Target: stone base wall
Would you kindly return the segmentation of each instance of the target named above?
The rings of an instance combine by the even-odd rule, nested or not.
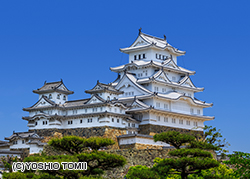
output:
[[[144,144],[137,143],[133,144],[129,144],[121,145],[118,147],[121,149],[162,149],[163,146],[159,145],[154,145]]]
[[[106,150],[107,153],[112,154],[116,154],[121,155],[126,158],[127,162],[127,164],[123,167],[115,168],[111,170],[106,171],[103,177],[105,178],[112,179],[123,179],[125,175],[126,175],[128,171],[130,166],[141,165],[145,165],[149,167],[152,167],[154,163],[153,160],[157,157],[163,158],[167,158],[167,155],[169,151],[174,149],[119,149],[117,150]],[[61,155],[65,154],[65,152],[56,150],[52,147],[47,145],[48,146],[44,146],[44,150],[42,151],[48,155]]]
[[[23,159],[29,156],[29,151],[30,153],[29,148],[24,148],[22,149],[10,149],[10,151],[21,151],[22,152],[21,157]]]
[[[48,142],[54,135],[55,134],[61,134],[62,136],[66,136],[71,135],[89,138],[89,137],[98,136],[102,137],[109,138],[113,139],[116,143],[116,144],[110,147],[113,149],[119,149],[118,141],[117,140],[117,136],[126,134],[126,129],[120,128],[110,127],[106,126],[102,126],[102,127],[81,128],[67,129],[39,129],[31,130],[29,131],[34,131],[40,136],[46,138],[41,142]]]
[[[177,131],[183,133],[192,133],[196,134],[203,135],[203,132],[202,131],[198,131],[186,129],[177,128],[165,126],[156,125],[148,124],[144,124],[146,125],[141,125],[139,126],[140,130],[140,134],[150,135],[154,134],[159,133],[170,131]]]

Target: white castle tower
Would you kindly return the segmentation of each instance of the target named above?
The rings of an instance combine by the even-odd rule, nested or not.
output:
[[[203,109],[212,106],[212,104],[206,103],[195,98],[193,94],[204,90],[204,88],[199,88],[195,86],[191,80],[190,76],[195,74],[195,72],[183,68],[177,65],[177,57],[185,54],[185,52],[177,49],[170,45],[166,40],[165,34],[163,39],[142,33],[139,29],[139,34],[137,38],[130,47],[120,49],[121,52],[129,54],[129,63],[118,67],[111,68],[112,71],[119,73],[118,79],[111,84],[115,89],[125,92],[119,96],[119,100],[132,106],[126,111],[127,114],[131,114],[140,121],[140,133],[148,134],[151,132],[156,133],[168,130],[168,128],[203,131],[204,121],[215,119],[213,117],[203,116]]]
[[[204,122],[215,118],[214,117],[204,116],[203,109],[213,105],[194,98],[194,93],[203,91],[205,89],[196,87],[191,80],[190,76],[196,73],[178,66],[178,57],[186,53],[175,48],[168,43],[165,34],[163,39],[142,33],[140,28],[139,33],[137,38],[130,47],[120,49],[120,51],[129,55],[129,63],[121,66],[109,68],[114,72],[119,73],[117,78],[113,83],[106,84],[98,82],[92,89],[85,92],[91,95],[90,98],[71,101],[68,100],[68,95],[73,93],[73,91],[68,90],[63,81],[48,83],[45,82],[44,86],[32,92],[39,94],[39,100],[32,107],[22,109],[29,112],[29,116],[22,118],[28,121],[29,130],[38,132],[39,136],[50,135],[54,131],[59,131],[65,134],[71,134],[89,137],[95,135],[103,136],[103,135],[119,139],[119,145],[139,143],[146,144],[159,145],[153,142],[152,135],[156,133],[172,130],[183,132],[195,131],[199,133],[203,131]],[[106,134],[108,128],[117,129],[119,135],[110,133]]]

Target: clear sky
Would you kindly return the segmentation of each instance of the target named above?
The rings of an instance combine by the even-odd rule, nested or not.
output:
[[[142,26],[142,32],[156,36],[161,37],[165,34],[169,43],[178,49],[186,51],[186,56],[178,58],[178,65],[197,72],[191,78],[196,86],[205,88],[204,92],[197,93],[196,98],[214,103],[214,107],[205,109],[205,115],[214,116],[216,120],[204,123],[221,129],[223,135],[231,145],[229,151],[239,151],[250,152],[250,119],[249,115],[250,107],[249,71],[250,67],[249,57],[250,25],[250,1],[211,0],[207,1],[195,0],[189,1],[183,0],[145,1],[108,1],[88,1],[76,0],[72,1],[58,0],[49,0],[37,1],[31,0],[19,1],[0,1],[0,127],[0,140],[11,135],[13,131],[27,131],[27,121],[22,120],[22,116],[28,116],[27,112],[22,111],[22,108],[31,106],[38,101],[38,96],[31,91],[41,87],[46,79],[49,82],[58,81],[62,78],[67,87],[76,93],[70,96],[70,100],[88,98],[84,91],[93,87],[97,81],[108,83],[115,79],[117,74],[110,71],[109,67],[117,66],[128,62],[128,55],[120,53],[119,48],[130,46],[138,34],[138,29]]]

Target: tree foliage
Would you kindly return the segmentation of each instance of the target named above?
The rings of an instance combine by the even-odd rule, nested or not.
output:
[[[63,170],[62,165],[59,170],[48,170],[39,171],[35,172],[43,175],[46,175],[52,178],[59,177],[70,179],[74,179],[86,177],[93,175],[98,175],[103,174],[105,170],[125,165],[126,161],[124,157],[114,154],[109,154],[103,151],[98,151],[98,149],[114,144],[114,140],[98,137],[94,137],[86,139],[81,137],[71,136],[66,136],[60,139],[57,138],[51,139],[48,143],[49,145],[55,147],[56,149],[65,151],[65,153],[69,153],[71,155],[58,155],[50,156],[43,153],[39,155],[30,156],[24,159],[24,162],[60,162],[58,163],[65,162],[87,162],[87,170]],[[14,176],[19,177],[26,175],[33,175],[33,177],[39,177],[33,173],[36,171],[26,171],[26,174],[20,174],[20,172],[16,174],[5,174],[6,178],[10,178]]]
[[[17,162],[21,160],[19,158],[8,155],[6,157],[2,157],[1,160],[3,162],[5,170],[7,170],[11,172],[12,172],[12,166],[13,162]]]
[[[234,173],[233,170],[228,168],[226,165],[222,164],[221,164],[217,167],[205,170],[202,170],[200,174],[198,175],[193,175],[189,176],[189,179],[237,179],[234,177]]]
[[[204,132],[203,136],[198,136],[198,141],[200,141],[204,143],[208,146],[214,146],[214,150],[218,153],[216,154],[222,154],[220,155],[225,156],[225,152],[226,153],[229,151],[224,148],[226,148],[230,145],[222,135],[220,129],[218,130],[214,127],[205,125],[204,130],[203,128]]]
[[[159,158],[155,158],[154,162],[155,162],[154,166],[150,169],[146,167],[136,168],[141,170],[145,173],[147,177],[149,177],[154,174],[162,178],[166,178],[171,177],[178,178],[179,175],[183,179],[187,179],[189,175],[194,174],[201,174],[202,170],[213,168],[219,166],[219,162],[215,160],[210,152],[203,150],[206,149],[213,149],[217,147],[212,144],[207,143],[204,141],[197,141],[195,136],[174,131],[164,132],[160,134],[156,134],[154,137],[154,141],[160,141],[165,142],[175,147],[176,149],[171,151],[168,153],[169,157],[164,159]],[[134,168],[129,170],[129,178],[136,177],[142,179],[142,174],[137,173]],[[181,149],[181,146],[186,147]]]
[[[116,143],[112,140],[108,138],[94,137],[88,138],[88,139],[75,136],[66,136],[60,139],[58,138],[52,139],[47,143],[57,149],[66,151],[70,153],[71,154],[78,154],[83,152],[89,149],[90,148],[93,150],[97,150],[103,147],[115,144]]]
[[[219,162],[213,159],[212,155],[210,152],[199,149],[190,149],[185,148],[181,149],[177,149],[173,151],[170,151],[169,154],[172,158],[158,159],[154,161],[158,164],[156,165],[152,168],[162,175],[165,173],[165,177],[169,174],[175,174],[180,175],[182,179],[186,179],[190,174],[197,174],[201,173],[202,170],[208,169],[219,166]],[[173,169],[175,170],[170,170]]]
[[[224,161],[225,164],[232,165],[234,169],[234,173],[235,177],[242,178],[250,178],[250,153],[239,152],[237,151],[233,153],[235,154],[228,155],[230,159],[228,161]]]
[[[170,131],[168,132],[164,132],[159,134],[155,134],[154,136],[154,140],[155,142],[160,141],[167,143],[173,146],[178,149],[184,144],[186,143],[190,143],[191,141],[195,141],[195,137],[191,135],[187,134],[181,134],[180,132],[174,131]]]
[[[157,172],[152,170],[146,166],[137,165],[137,166],[130,167],[128,172],[126,176],[127,179],[160,179],[160,177]]]

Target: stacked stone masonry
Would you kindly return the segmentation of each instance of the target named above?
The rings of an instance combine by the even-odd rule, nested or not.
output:
[[[149,124],[145,124],[147,125],[141,125],[139,126],[140,130],[140,134],[151,135],[157,133],[167,132],[170,131],[177,131],[183,133],[189,133],[189,134],[193,132],[193,133],[203,135],[203,131],[199,131],[184,129],[171,127],[155,125]]]
[[[46,139],[42,142],[48,142],[49,139],[54,136],[55,133],[61,133],[63,137],[64,136],[72,135],[77,136],[89,138],[89,137],[98,136],[106,138],[110,138],[114,140],[117,143],[110,148],[115,149],[119,149],[117,138],[117,136],[126,134],[126,129],[112,127],[108,127],[104,126],[105,127],[100,127],[84,128],[66,129],[40,129],[34,130],[38,135],[43,137]]]

